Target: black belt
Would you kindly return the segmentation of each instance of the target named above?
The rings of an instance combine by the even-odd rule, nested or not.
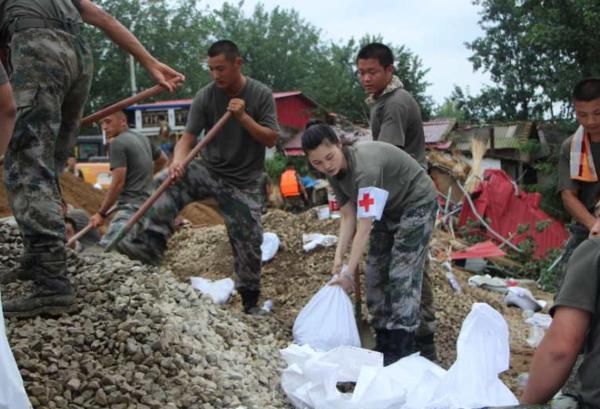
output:
[[[8,24],[8,30],[11,36],[15,33],[28,29],[43,28],[56,29],[64,31],[77,36],[81,31],[82,23],[69,21],[63,21],[51,19],[45,19],[34,17],[19,17]]]

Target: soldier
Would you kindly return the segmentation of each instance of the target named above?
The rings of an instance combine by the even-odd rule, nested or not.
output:
[[[0,64],[0,165],[3,161],[4,155],[11,138],[16,118],[16,107],[12,92],[12,88],[9,82],[6,73],[2,64]]]
[[[559,159],[559,180],[558,187],[564,207],[575,221],[569,227],[571,235],[565,247],[561,261],[562,265],[557,276],[556,285],[560,287],[571,255],[578,245],[588,237],[590,230],[596,220],[593,214],[593,210],[596,203],[600,198],[600,183],[598,183],[598,174],[600,166],[600,78],[587,78],[575,85],[572,96],[576,118],[580,126],[576,133],[562,143]]]
[[[208,66],[214,81],[197,92],[191,107],[185,131],[175,147],[173,160],[169,168],[169,177],[177,180],[157,201],[144,218],[118,246],[118,250],[132,258],[152,264],[158,263],[174,230],[173,222],[178,214],[188,203],[210,197],[215,198],[223,215],[234,256],[234,267],[237,277],[237,288],[242,297],[244,312],[252,314],[259,313],[261,309],[257,305],[260,293],[261,250],[262,236],[261,213],[264,196],[259,181],[264,170],[265,148],[275,146],[279,130],[276,118],[275,105],[271,90],[261,83],[241,74],[242,60],[237,46],[232,41],[222,40],[215,43],[208,49]],[[209,130],[228,110],[234,116],[201,154],[201,160],[191,161],[186,172],[182,164],[203,130]]]
[[[100,242],[100,246],[108,244],[152,193],[153,185],[153,175],[161,169],[167,162],[167,156],[150,139],[129,129],[125,113],[121,111],[101,119],[101,126],[109,142],[109,157],[111,173],[111,183],[107,193],[98,211],[92,217],[90,223],[97,228],[104,224],[108,212],[116,202],[117,210],[104,237]]]
[[[368,241],[369,245],[366,274],[367,288],[367,303],[376,335],[376,349],[384,354],[384,364],[388,365],[414,352],[415,344],[415,332],[419,324],[419,309],[424,265],[434,224],[437,207],[436,192],[433,183],[423,168],[409,155],[401,149],[382,142],[371,142],[343,147],[333,130],[325,124],[312,124],[306,129],[302,139],[302,145],[310,163],[320,172],[324,173],[335,192],[340,207],[341,224],[332,273],[339,276],[336,282],[347,288],[351,286],[352,280]],[[345,254],[351,242],[351,250],[347,262],[347,273],[341,274]]]
[[[374,140],[390,143],[404,150],[419,162],[423,167],[427,168],[425,156],[425,140],[420,107],[410,93],[406,91],[400,79],[394,75],[394,57],[390,48],[380,43],[372,43],[363,47],[359,52],[357,58],[358,71],[361,84],[368,95],[367,102],[371,111],[371,129]],[[431,279],[428,273],[429,261],[425,261],[420,316],[420,323],[416,339],[417,349],[424,356],[434,362],[437,358],[434,336],[436,325],[435,310]]]
[[[89,0],[5,0],[0,3],[2,33],[8,34],[12,71],[11,80],[17,105],[17,118],[14,133],[4,161],[4,181],[12,210],[23,236],[24,249],[20,272],[22,278],[31,277],[34,282],[34,292],[21,299],[3,301],[4,315],[26,317],[41,314],[60,314],[71,310],[75,300],[75,292],[66,275],[65,230],[61,209],[60,190],[58,180],[77,136],[80,117],[87,98],[93,73],[91,52],[81,33],[82,23],[86,22],[99,28],[117,44],[136,58],[156,81],[172,91],[183,76],[154,58],[123,25]]]
[[[600,312],[600,219],[591,228],[591,238],[580,244],[575,250],[570,259],[565,277],[550,313],[554,317],[551,326],[535,353],[532,363],[529,379],[521,400],[524,405],[547,403],[563,387],[575,364],[579,353],[583,350],[583,360],[577,374],[580,385],[573,398],[563,397],[560,408],[566,409],[589,408],[600,408],[600,381],[598,377],[598,368],[600,364],[600,322],[597,318]],[[560,407],[552,401],[552,408]]]

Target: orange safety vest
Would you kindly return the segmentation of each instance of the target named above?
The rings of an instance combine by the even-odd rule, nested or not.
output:
[[[300,196],[300,187],[299,187],[295,169],[289,169],[284,171],[280,178],[280,190],[283,197],[291,197]]]

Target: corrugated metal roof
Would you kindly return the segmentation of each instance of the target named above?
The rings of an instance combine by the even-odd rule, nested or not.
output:
[[[159,101],[148,103],[129,106],[126,110],[154,109],[160,109],[178,107],[183,107],[191,105],[193,99],[189,98],[187,99],[183,99],[167,100]],[[274,92],[273,95],[274,99],[281,99],[295,96],[299,96],[308,101],[314,105],[317,106],[316,102],[302,93],[302,91],[289,91],[287,92]]]
[[[514,124],[498,125],[494,126],[494,149],[517,149],[530,138],[531,133],[533,129],[533,122],[519,122]],[[491,150],[491,142],[489,138],[491,126],[481,126],[483,127],[461,128],[452,131],[449,137],[454,143],[454,146],[461,151],[469,151],[471,148],[471,139],[476,136],[488,137],[487,146]]]
[[[456,125],[457,124],[457,120],[453,118],[439,118],[423,123],[424,132],[425,136],[425,144],[433,144],[445,141],[447,136]]]

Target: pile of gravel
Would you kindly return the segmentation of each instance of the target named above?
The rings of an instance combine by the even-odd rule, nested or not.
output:
[[[116,409],[233,408],[284,408],[288,406],[279,386],[282,363],[278,350],[289,344],[289,333],[273,318],[250,317],[240,312],[239,308],[214,306],[208,299],[199,297],[189,284],[178,281],[171,272],[143,265],[116,254],[99,254],[80,257],[70,254],[69,259],[69,274],[77,289],[78,313],[57,318],[6,319],[8,338],[34,408],[112,408]],[[21,249],[20,239],[15,229],[6,225],[0,225],[0,260],[3,267],[16,265]],[[28,289],[29,283],[11,283],[0,288],[4,299]]]

